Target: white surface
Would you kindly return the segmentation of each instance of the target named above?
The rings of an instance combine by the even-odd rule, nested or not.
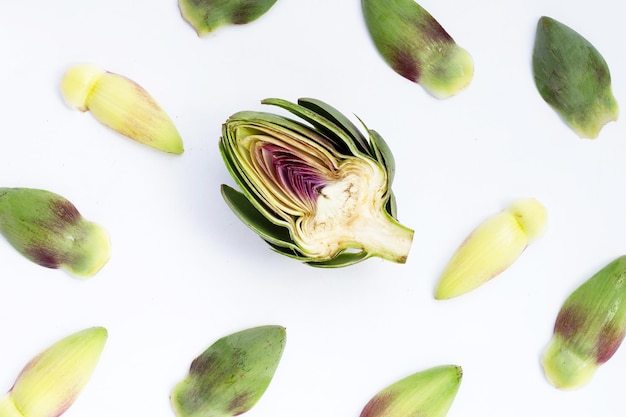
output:
[[[546,382],[538,361],[550,338],[556,314],[567,294],[611,260],[626,252],[626,201],[622,187],[626,176],[626,122],[610,123],[595,141],[579,139],[540,98],[533,83],[530,62],[537,18],[546,14],[572,27],[597,46],[611,68],[615,97],[626,104],[623,6],[608,0],[586,1],[424,1],[420,2],[475,59],[475,78],[467,91],[441,102],[387,68],[370,41],[357,0],[279,0],[265,16],[247,26],[225,27],[202,39],[181,19],[175,0],[33,1],[6,4],[0,16],[2,147],[0,154],[0,185],[44,188],[67,197],[87,217],[111,232],[113,258],[99,274],[86,282],[28,262],[1,239],[0,292],[0,385],[8,390],[24,363],[49,344],[81,328],[102,324],[110,330],[108,344],[92,380],[66,417],[138,416],[173,417],[168,398],[171,388],[185,376],[192,359],[221,336],[256,325],[279,324],[287,327],[287,346],[274,380],[260,402],[245,415],[252,417],[354,417],[378,390],[413,372],[450,362],[464,367],[464,380],[448,416],[622,416],[626,352],[620,349],[583,390],[561,393]],[[397,172],[395,186],[401,222],[417,231],[407,265],[398,265],[376,259],[339,270],[315,269],[274,253],[229,211],[218,192],[220,183],[234,184],[222,163],[217,146],[222,122],[235,111],[266,109],[258,101],[269,96],[293,100],[306,96],[319,98],[348,114],[356,114],[385,137],[396,156]],[[62,71],[77,62],[92,62],[139,82],[157,99],[178,125],[187,151],[181,156],[170,156],[132,142],[104,128],[92,116],[67,109],[57,90]],[[548,231],[509,270],[476,291],[448,302],[436,302],[432,295],[439,275],[450,255],[469,231],[517,197],[536,197],[549,209]]]

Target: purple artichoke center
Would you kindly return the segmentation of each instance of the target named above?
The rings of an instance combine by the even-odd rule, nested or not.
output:
[[[306,161],[288,149],[270,144],[262,146],[262,154],[263,162],[262,167],[264,172],[279,188],[307,204],[315,204],[321,191],[328,183],[327,178],[317,165],[313,166],[310,161]]]

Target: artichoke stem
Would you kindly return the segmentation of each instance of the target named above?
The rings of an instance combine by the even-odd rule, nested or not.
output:
[[[394,219],[385,213],[381,213],[371,217],[360,218],[358,222],[354,225],[354,241],[358,243],[366,252],[397,263],[406,263],[409,251],[412,243],[414,232],[413,230],[404,226]]]

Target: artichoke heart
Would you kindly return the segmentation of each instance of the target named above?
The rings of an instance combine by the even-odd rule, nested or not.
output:
[[[368,130],[369,140],[341,113],[321,101],[312,99],[300,99],[297,104],[278,99],[267,99],[262,102],[278,106],[302,118],[304,122],[269,113],[245,111],[231,116],[224,124],[220,147],[225,164],[240,188],[240,192],[226,185],[222,185],[222,194],[233,211],[278,252],[316,266],[331,267],[346,266],[376,255],[398,263],[405,263],[414,232],[396,221],[395,201],[391,190],[394,168],[393,156],[383,139],[374,130]]]

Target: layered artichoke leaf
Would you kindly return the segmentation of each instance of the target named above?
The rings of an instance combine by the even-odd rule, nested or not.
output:
[[[292,249],[297,250],[296,245],[290,243],[290,237],[288,229],[268,220],[268,218],[262,215],[257,207],[240,192],[229,186],[224,184],[221,188],[223,198],[236,215],[265,240],[270,244]]]
[[[367,142],[364,136],[358,128],[344,115],[334,108],[319,100],[310,98],[300,98],[297,105],[287,101],[278,99],[270,99],[262,101],[262,103],[277,105],[306,120],[322,132],[326,133],[327,137],[331,138],[336,135],[345,141],[343,142],[337,142],[336,145],[340,150],[344,144],[351,150],[345,154],[359,152],[363,154],[371,156]]]
[[[389,194],[387,203],[386,203],[385,207],[388,213],[395,219],[397,218],[397,211],[396,200],[392,190],[392,185],[395,174],[395,161],[390,148],[380,134],[374,130],[368,129],[370,140],[370,145],[371,151],[376,160],[380,161],[386,169],[387,175],[387,189]]]

